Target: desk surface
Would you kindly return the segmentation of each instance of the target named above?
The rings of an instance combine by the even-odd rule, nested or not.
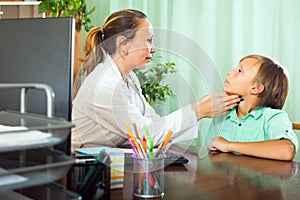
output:
[[[197,149],[192,149],[184,154],[189,160],[189,163],[181,166],[167,166],[165,169],[165,196],[161,199],[168,200],[191,200],[196,199],[215,200],[228,199],[251,200],[270,199],[274,200],[291,199],[296,199],[300,197],[300,180],[299,163],[293,162],[278,161],[230,154],[228,153],[210,153],[202,158],[198,157]],[[132,196],[132,182],[133,176],[130,170],[130,166],[126,166],[125,170],[124,189],[112,190],[110,196],[112,200],[118,200],[122,199],[127,200],[138,199]]]

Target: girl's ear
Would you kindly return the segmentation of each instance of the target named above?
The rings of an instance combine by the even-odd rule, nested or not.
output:
[[[253,84],[251,90],[250,89],[250,94],[255,95],[257,95],[261,93],[261,91],[262,93],[264,89],[264,85],[262,84],[260,84],[256,82],[256,83]]]

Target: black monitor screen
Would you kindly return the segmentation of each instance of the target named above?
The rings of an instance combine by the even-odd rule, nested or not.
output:
[[[71,92],[73,73],[73,57],[74,29],[74,18],[45,18],[11,19],[0,19],[0,83],[41,83],[50,85],[55,93],[55,105],[54,116],[63,118],[69,121],[71,120]],[[41,114],[46,114],[46,96],[43,90],[28,90],[27,95],[27,112]],[[19,110],[20,99],[19,90],[11,89],[0,89],[0,110]]]

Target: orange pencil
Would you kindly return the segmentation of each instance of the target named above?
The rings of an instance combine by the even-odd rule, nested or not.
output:
[[[128,133],[126,133],[127,138],[130,139],[131,138],[132,139],[130,134]]]
[[[144,158],[144,155],[138,142],[135,136],[131,134],[130,135],[130,136],[133,140],[136,147],[138,151],[138,153],[139,153],[141,158]]]
[[[174,131],[170,130],[169,131],[164,141],[163,142],[161,149],[161,150],[165,148],[165,147],[168,143],[170,139],[173,132]]]

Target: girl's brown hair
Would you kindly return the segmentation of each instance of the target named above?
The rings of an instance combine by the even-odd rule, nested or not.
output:
[[[258,72],[253,81],[259,84],[264,85],[264,89],[258,96],[261,100],[258,107],[264,106],[273,108],[278,109],[282,109],[286,100],[288,94],[289,84],[288,78],[284,71],[282,67],[269,58],[259,55],[250,55],[241,59],[241,61],[247,58],[252,58],[257,59],[259,65],[260,64]]]

